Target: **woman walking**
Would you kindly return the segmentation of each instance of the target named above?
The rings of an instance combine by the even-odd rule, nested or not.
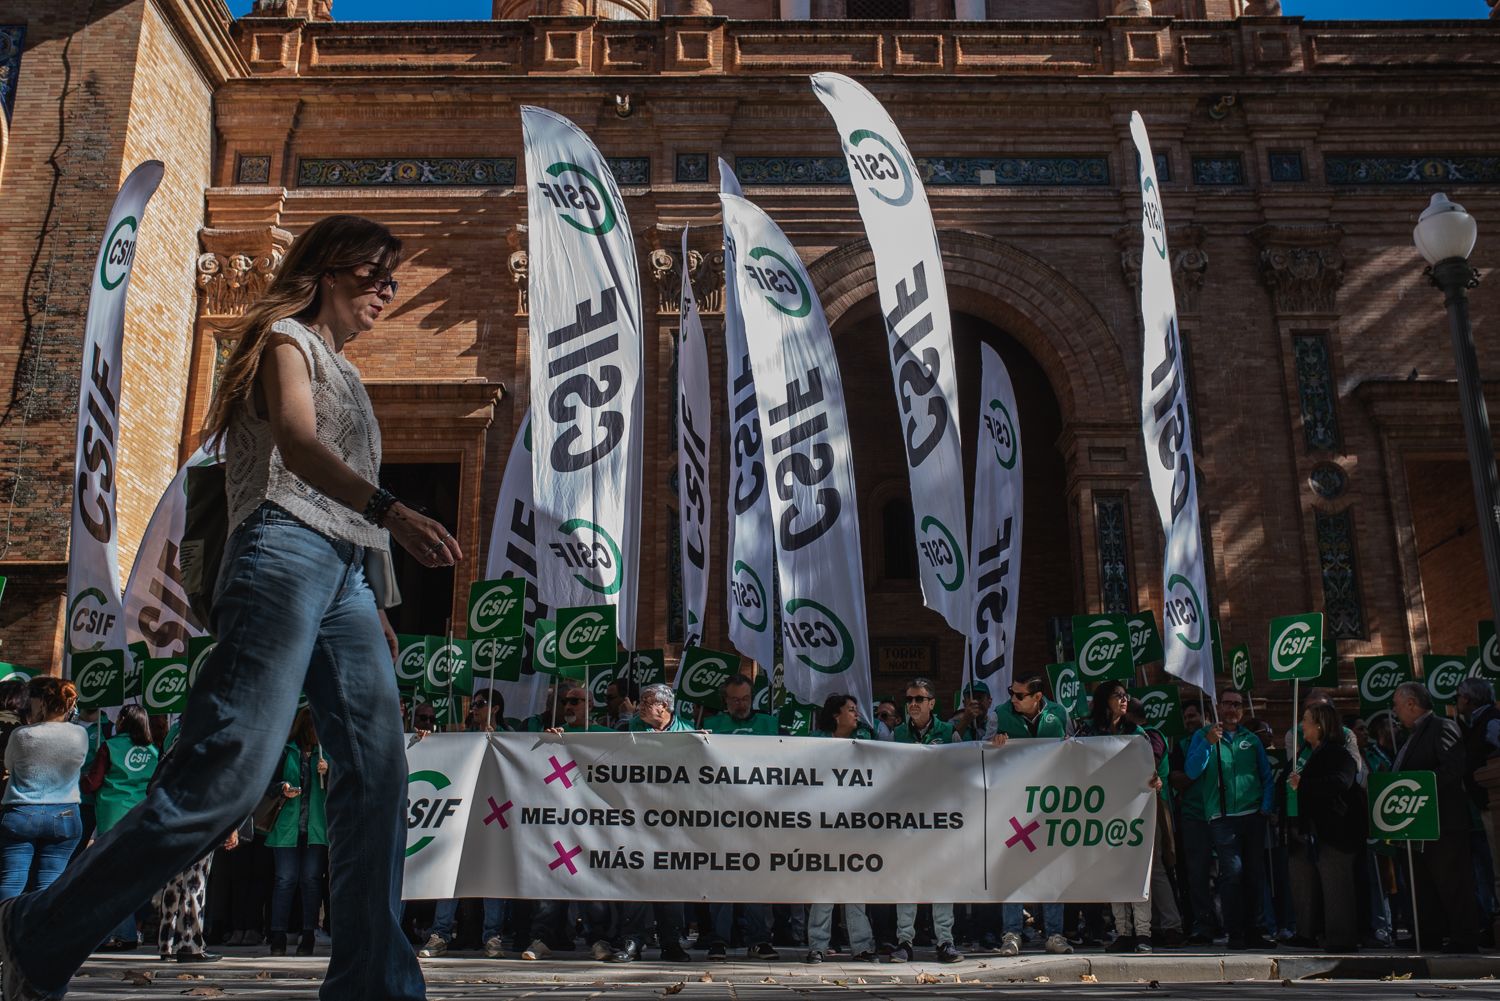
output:
[[[320,750],[309,710],[299,711],[285,753],[283,765],[271,788],[286,800],[264,840],[273,853],[275,872],[270,924],[270,954],[285,955],[287,945],[287,927],[293,897],[300,887],[302,923],[297,955],[313,955],[322,897],[322,882],[327,869],[328,841],[325,802],[329,767]]]
[[[1352,952],[1359,944],[1356,916],[1356,864],[1365,845],[1368,823],[1365,792],[1358,782],[1358,765],[1345,746],[1342,723],[1336,709],[1328,702],[1318,702],[1306,707],[1301,720],[1302,735],[1312,751],[1300,770],[1292,774],[1287,782],[1297,794],[1298,814],[1296,821],[1308,842],[1306,850],[1292,857],[1292,876],[1299,934],[1311,939],[1322,928],[1322,948],[1330,952]]]
[[[87,793],[96,793],[96,835],[101,837],[118,825],[137,806],[145,799],[159,759],[159,753],[151,738],[150,721],[145,709],[139,705],[129,705],[120,710],[117,720],[118,732],[100,747],[88,772],[81,780],[81,789]],[[103,952],[135,949],[140,943],[136,912],[134,908],[123,916],[102,947]],[[135,901],[138,909],[150,897]]]
[[[441,524],[410,509],[377,485],[381,453],[380,430],[358,372],[342,353],[350,338],[371,332],[394,297],[402,245],[386,227],[354,216],[332,216],[312,225],[294,241],[264,296],[223,333],[235,344],[208,415],[206,436],[223,442],[229,531],[211,621],[219,641],[190,693],[179,745],[145,804],[104,836],[47,890],[0,904],[0,973],[5,997],[63,990],[96,941],[155,890],[221,840],[252,810],[282,757],[301,691],[305,690],[331,765],[328,799],[332,907],[340,914],[340,930],[321,991],[322,999],[408,1001],[426,996],[420,970],[397,922],[405,827],[405,762],[390,631],[366,581],[365,562],[386,556],[391,537],[426,567],[453,566],[463,553]]]
[[[87,749],[87,737],[82,728],[66,721],[76,702],[78,692],[72,682],[45,676],[29,682],[29,717],[35,722],[13,729],[4,748],[4,764],[10,778],[0,802],[0,900],[12,899],[25,891],[33,866],[36,870],[36,887],[41,890],[51,885],[63,871],[82,833],[78,777]]]

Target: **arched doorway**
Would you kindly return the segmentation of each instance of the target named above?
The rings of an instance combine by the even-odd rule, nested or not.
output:
[[[878,301],[872,297],[848,309],[832,326],[853,442],[875,691],[892,693],[914,673],[931,674],[947,699],[961,684],[965,639],[923,604],[914,549],[909,482]],[[1040,667],[1054,660],[1049,639],[1049,619],[1074,612],[1076,554],[1071,540],[1065,459],[1059,447],[1063,420],[1060,404],[1041,365],[1015,338],[984,318],[956,311],[952,318],[964,459],[964,482],[953,487],[964,491],[966,510],[971,508],[980,388],[980,344],[988,344],[1000,354],[1015,387],[1025,468],[1021,579],[1016,635],[1017,667]]]

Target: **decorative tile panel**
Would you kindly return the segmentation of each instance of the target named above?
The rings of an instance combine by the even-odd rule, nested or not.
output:
[[[1127,613],[1133,610],[1130,580],[1130,560],[1128,544],[1128,506],[1125,494],[1095,493],[1093,497],[1096,531],[1096,547],[1100,576],[1100,591],[1103,611],[1107,613]]]
[[[235,175],[235,183],[242,185],[260,185],[269,183],[270,163],[270,156],[257,154],[241,154],[237,157]]]
[[[25,25],[0,25],[0,106],[9,122],[13,109],[26,30]]]
[[[1306,180],[1302,153],[1299,151],[1273,151],[1268,154],[1268,166],[1270,181],[1279,183],[1302,182]]]
[[[1193,184],[1203,186],[1238,186],[1246,184],[1242,158],[1239,154],[1195,156],[1191,158],[1191,171]]]
[[[299,187],[454,186],[512,186],[516,184],[516,159],[507,157],[454,157],[450,158],[357,158],[347,159],[303,158],[298,161],[297,183]]]
[[[1108,186],[1111,182],[1107,157],[919,157],[917,162],[924,184],[931,186]],[[785,185],[847,184],[849,180],[847,161],[841,157],[790,156],[736,157],[735,170],[742,184]]]
[[[1500,155],[1447,155],[1371,154],[1367,155],[1330,155],[1324,157],[1325,174],[1328,185],[1500,184]]]
[[[709,156],[705,153],[677,153],[676,158],[674,178],[677,183],[690,183],[707,182],[709,178]]]
[[[1353,517],[1350,508],[1336,513],[1315,512],[1315,527],[1324,595],[1324,612],[1329,632],[1334,639],[1347,640],[1366,639],[1368,635],[1364,620],[1356,566]]]
[[[1335,407],[1336,393],[1331,371],[1327,337],[1320,333],[1292,335],[1293,352],[1305,443],[1309,450],[1337,450],[1342,443]]]
[[[1314,467],[1308,478],[1309,485],[1319,497],[1330,500],[1339,497],[1344,493],[1347,483],[1347,477],[1342,468],[1335,463],[1323,462]]]
[[[649,157],[633,157],[623,158],[607,157],[606,162],[614,176],[617,184],[624,186],[647,186],[651,183],[650,162]]]

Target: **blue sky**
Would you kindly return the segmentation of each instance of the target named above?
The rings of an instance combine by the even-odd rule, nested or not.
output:
[[[1284,13],[1315,19],[1334,19],[1354,17],[1373,19],[1450,18],[1483,18],[1489,14],[1485,0],[1283,0]],[[414,10],[409,0],[334,0],[335,17],[340,20],[411,20]],[[492,0],[427,0],[419,7],[425,19],[464,19],[487,20],[491,17]],[[248,11],[252,0],[228,0],[231,11],[238,16]]]

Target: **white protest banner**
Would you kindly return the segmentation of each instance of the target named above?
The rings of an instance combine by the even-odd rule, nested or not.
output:
[[[543,108],[521,108],[528,198],[530,279],[529,290],[533,440],[533,482],[540,598],[553,606],[616,605],[620,635],[628,649],[634,644],[642,469],[642,339],[640,277],[630,225],[614,177],[594,144],[572,122]]]
[[[484,767],[494,768],[482,734],[433,734],[407,747],[407,838],[405,850],[405,879],[408,884],[435,890],[433,896],[447,899],[457,895],[460,862],[469,855],[465,843],[473,813],[485,811],[473,801]]]
[[[712,440],[707,347],[698,306],[692,289],[688,261],[688,228],[683,229],[680,264],[681,275],[677,434],[678,438],[679,529],[685,620],[684,647],[696,646],[702,642],[708,594],[708,552],[711,524],[711,500],[708,473]]]
[[[117,487],[122,472],[117,465],[120,391],[125,307],[141,216],[163,177],[163,163],[150,159],[133,169],[119,190],[104,230],[105,234],[94,266],[83,344],[75,445],[74,488],[68,562],[66,644],[69,666],[72,654],[102,649],[125,648],[125,616],[121,592],[118,553]]]
[[[531,651],[535,638],[535,621],[549,617],[552,609],[540,600],[537,587],[536,516],[532,501],[531,415],[529,410],[522,418],[506,464],[491,530],[484,579],[519,578],[527,582],[525,609],[523,614],[525,655],[522,659],[519,680],[480,681],[476,688],[492,687],[499,690],[505,701],[505,715],[517,718],[531,716],[542,708],[548,677],[533,670]],[[506,644],[502,639],[476,640],[475,662],[491,665],[499,658],[493,648]]]
[[[1018,605],[1023,517],[1023,463],[1014,390],[1002,360],[990,345],[981,344],[981,389],[970,561],[974,580],[973,603],[967,637],[970,681],[983,681],[993,694],[1009,688],[1013,667],[1011,658]]]
[[[195,451],[171,482],[159,501],[140,544],[123,596],[127,643],[141,642],[146,644],[149,656],[155,658],[186,654],[190,639],[206,635],[206,628],[193,615],[181,581],[180,550],[187,508],[186,481],[188,468],[220,462],[220,456],[204,446]]]
[[[883,105],[860,84],[840,74],[825,72],[812,76],[813,90],[835,120],[874,259],[879,297],[885,322],[900,423],[910,477],[914,527],[924,602],[939,612],[952,628],[969,636],[972,598],[964,556],[965,524],[963,477],[958,401],[948,296],[936,231],[926,193],[914,157]]]
[[[800,703],[819,706],[831,694],[848,694],[865,714],[873,703],[860,538],[852,456],[842,384],[832,340],[823,311],[795,249],[771,219],[746,199],[721,193],[727,239],[732,245],[739,302],[744,319],[761,427],[767,437],[766,466],[775,489],[770,492],[780,590],[785,689]]]
[[[1143,325],[1143,355],[1141,421],[1151,486],[1165,537],[1163,584],[1164,668],[1170,673],[1214,696],[1215,682],[1205,596],[1206,591],[1192,438],[1166,229],[1154,161],[1144,122],[1138,112],[1132,112],[1131,127],[1139,163],[1142,204],[1141,314]]]
[[[440,758],[426,740],[411,750],[411,802],[418,802],[417,774],[429,774],[421,795],[458,800],[445,820],[423,823],[434,807],[410,810],[406,898],[452,897],[456,872],[464,895],[543,899],[710,900],[719,902],[1136,901],[1145,899],[1156,815],[1151,748],[1140,736],[1011,741],[999,749],[977,744],[928,747],[885,742],[668,733],[536,734],[449,735]],[[466,767],[478,781],[435,789],[431,772],[449,779]],[[495,767],[476,768],[462,743],[485,750]]]
[[[735,648],[768,670],[774,663],[775,629],[773,601],[774,543],[763,440],[755,387],[736,281],[728,280],[724,286],[724,333],[727,370],[728,412],[731,424],[731,500],[729,515],[728,604],[730,613],[729,634]],[[719,163],[721,192],[737,196],[743,193],[730,167],[721,159]],[[726,225],[724,236],[724,273],[731,276],[737,272],[732,241]]]

